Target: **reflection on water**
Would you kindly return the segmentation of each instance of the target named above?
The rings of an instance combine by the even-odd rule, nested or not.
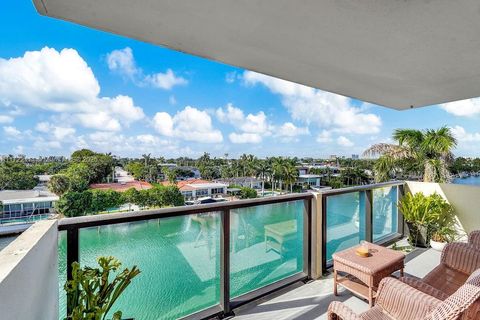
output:
[[[82,265],[96,266],[95,259],[101,255],[113,255],[122,261],[125,267],[135,265],[139,267],[141,272],[114,307],[112,311],[122,309],[124,318],[134,317],[136,319],[175,319],[219,303],[220,288],[220,213],[208,213],[181,217],[158,219],[148,221],[89,228],[80,230],[80,261]],[[303,200],[287,203],[232,210],[231,215],[231,295],[236,296],[256,289],[303,270]],[[60,318],[65,314],[65,296],[62,289],[66,276],[66,234],[62,232],[59,239],[60,303]]]
[[[0,236],[0,251],[2,250],[17,238],[18,235],[14,235],[16,236]]]

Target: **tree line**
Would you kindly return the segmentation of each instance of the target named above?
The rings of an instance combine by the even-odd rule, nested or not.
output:
[[[75,191],[69,191],[61,195],[60,199],[56,204],[56,208],[58,212],[68,217],[72,217],[79,216],[96,214],[107,211],[109,209],[116,209],[121,206],[126,204],[139,206],[141,209],[148,208],[157,208],[173,206],[180,206],[184,205],[184,200],[183,196],[175,186],[163,186],[157,185],[150,189],[138,190],[131,188],[124,192],[119,192],[112,190],[91,189],[79,192]]]

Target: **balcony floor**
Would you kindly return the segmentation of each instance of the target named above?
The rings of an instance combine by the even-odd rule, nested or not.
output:
[[[339,286],[339,296],[333,296],[333,277],[330,275],[320,280],[314,281],[305,285],[299,284],[292,285],[281,292],[269,297],[236,310],[234,319],[241,320],[261,320],[265,319],[286,320],[300,319],[302,320],[327,319],[327,309],[330,302],[335,300],[342,301],[350,307],[356,312],[362,312],[368,309],[368,304],[363,300],[342,289]],[[441,253],[431,249],[427,250],[417,249],[407,255],[405,273],[414,275],[418,277],[422,277],[439,264]]]

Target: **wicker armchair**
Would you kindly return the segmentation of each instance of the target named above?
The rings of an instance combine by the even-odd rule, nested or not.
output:
[[[470,244],[464,243],[450,243],[444,249],[441,258],[441,263],[422,279],[410,277],[404,277],[399,280],[422,292],[443,301],[456,292],[466,281],[475,270],[480,269],[480,251],[474,248]],[[462,319],[480,319],[480,300],[471,305],[467,311],[462,315]]]
[[[480,230],[476,230],[476,231],[471,232],[468,237],[468,243],[477,249],[480,250]]]
[[[333,302],[329,305],[328,312],[328,320],[393,320],[413,320],[417,319],[434,320],[452,320],[459,319],[464,312],[476,301],[480,298],[480,270],[476,270],[456,292],[443,301],[410,286],[406,283],[393,278],[385,278],[380,283],[375,307],[361,314],[356,314],[349,308],[340,302]]]

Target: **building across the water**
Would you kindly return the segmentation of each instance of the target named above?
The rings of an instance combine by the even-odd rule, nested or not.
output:
[[[301,185],[308,185],[311,187],[317,187],[321,185],[321,181],[322,175],[310,174],[302,174],[298,176],[296,184]]]
[[[232,178],[224,178],[215,180],[215,182],[225,184],[230,186],[235,185],[233,186],[247,187],[257,189],[261,189],[262,185],[262,180],[252,177],[236,177]]]
[[[0,191],[0,235],[4,235],[20,233],[27,229],[30,225],[36,221],[52,217],[55,213],[54,206],[59,197],[52,193],[41,188],[38,188],[33,190],[8,190]]]
[[[4,205],[1,211],[0,220],[26,217],[36,215],[41,215],[54,213],[54,204],[60,198],[56,195],[46,190],[8,190],[0,191],[0,202]]]
[[[227,194],[227,189],[228,185],[224,183],[214,182],[206,180],[198,179],[188,179],[190,180],[177,181],[176,184],[182,194],[186,200],[195,199],[202,197],[212,197]],[[169,181],[165,181],[161,183],[164,185],[170,185]]]

